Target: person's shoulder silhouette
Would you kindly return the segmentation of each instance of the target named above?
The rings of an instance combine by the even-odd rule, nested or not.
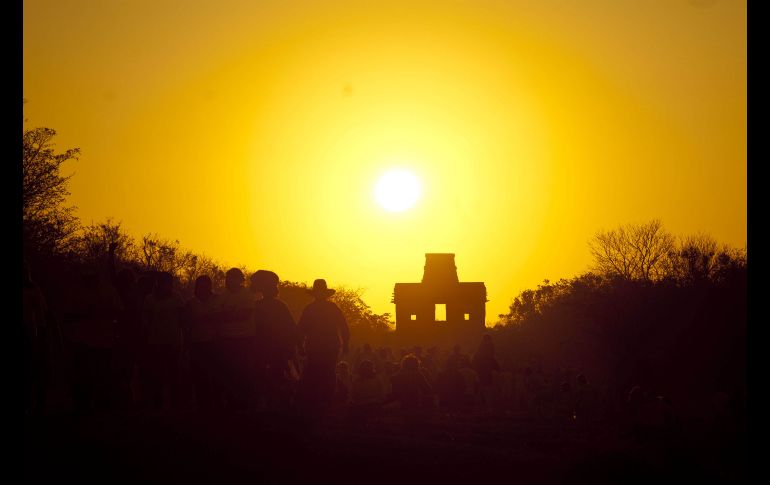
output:
[[[255,301],[255,321],[259,333],[269,347],[280,347],[288,352],[296,341],[296,324],[287,305],[279,299],[279,276],[272,271],[258,270],[251,278],[252,289],[262,294],[262,299]]]
[[[308,331],[312,331],[313,327],[324,326],[328,324],[327,330],[333,330],[338,326],[347,325],[344,315],[337,305],[328,298],[335,293],[335,290],[327,288],[326,280],[318,279],[314,283],[312,289],[307,290],[310,295],[314,297],[314,301],[308,304],[303,311],[301,319],[304,330]]]

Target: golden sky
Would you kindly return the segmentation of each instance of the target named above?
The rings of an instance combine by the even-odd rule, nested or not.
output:
[[[425,252],[454,252],[461,281],[485,281],[488,290],[487,321],[492,323],[521,290],[584,271],[591,262],[586,241],[598,230],[659,217],[674,234],[708,232],[720,241],[743,247],[746,240],[746,1],[714,0],[300,1],[24,0],[24,86],[26,126],[47,126],[58,130],[58,148],[81,147],[82,159],[70,164],[72,201],[84,223],[113,217],[135,236],[152,231],[180,241],[184,247],[227,263],[277,271],[282,279],[308,282],[324,276],[331,286],[365,287],[364,299],[378,312],[395,311],[390,301],[394,282],[420,281]],[[410,170],[421,180],[423,196],[411,211],[385,212],[371,196],[378,177],[391,167]]]

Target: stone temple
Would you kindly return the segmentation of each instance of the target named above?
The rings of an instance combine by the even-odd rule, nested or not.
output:
[[[459,282],[454,253],[427,253],[422,281],[418,283],[395,283],[393,302],[396,306],[396,332],[401,338],[418,343],[433,343],[450,345],[468,343],[477,344],[476,339],[483,334],[485,327],[485,304],[488,300],[484,282]]]

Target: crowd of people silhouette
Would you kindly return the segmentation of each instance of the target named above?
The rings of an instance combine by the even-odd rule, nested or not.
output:
[[[306,454],[330,443],[342,446],[350,438],[387,447],[390,439],[400,439],[425,453],[441,449],[440,442],[470,444],[481,440],[494,451],[498,439],[519,441],[533,461],[549,438],[560,446],[572,446],[573,459],[581,452],[573,440],[591,439],[592,446],[621,446],[668,450],[666,443],[678,443],[681,450],[689,449],[692,436],[703,436],[681,402],[647,385],[613,386],[599,378],[593,383],[584,369],[548,366],[537,360],[515,359],[491,331],[474,342],[462,341],[449,349],[393,339],[373,344],[351,338],[351,327],[324,279],[316,279],[310,288],[283,286],[275,271],[259,270],[249,276],[236,267],[226,271],[222,291],[217,291],[210,275],[197,276],[188,298],[182,298],[180,282],[167,272],[136,272],[117,268],[112,247],[104,271],[85,265],[62,277],[57,291],[43,291],[25,264],[23,284],[23,316],[25,327],[25,420],[41,443],[53,436],[70,436],[74,429],[72,458],[91,445],[94,427],[131,420],[141,426],[118,434],[150,443],[162,434],[148,428],[162,422],[200,435],[199,440],[220,439],[247,452],[254,447],[264,451],[279,443],[291,450],[298,442]],[[721,394],[713,401],[714,418],[703,421],[713,439],[702,443],[733,443],[746,426],[740,395]],[[199,466],[221,472],[231,465],[210,457]],[[290,307],[281,298],[280,287],[308,293],[306,300],[294,300],[283,290]],[[68,434],[58,429],[42,430],[53,423],[75,423]],[[294,458],[275,452],[277,470]],[[251,441],[250,434],[269,433],[263,442]],[[157,470],[173,469],[176,465],[158,460]],[[55,457],[60,448],[52,440],[48,454]],[[193,439],[184,450],[198,450]]]
[[[368,342],[351,349],[349,328],[344,314],[330,298],[335,292],[320,278],[307,291],[314,299],[304,309],[297,323],[279,295],[279,275],[262,269],[247,278],[237,267],[226,272],[224,291],[215,294],[210,276],[197,277],[192,295],[186,302],[174,288],[174,277],[168,272],[145,273],[138,278],[130,269],[116,270],[113,246],[109,253],[109,278],[101,278],[93,267],[80,270],[74,284],[63,293],[55,316],[26,267],[24,275],[24,317],[26,328],[27,385],[26,410],[29,415],[44,412],[53,374],[64,375],[72,409],[80,415],[123,409],[166,411],[192,409],[201,412],[245,412],[264,411],[290,413],[312,419],[339,414],[364,427],[386,415],[399,415],[406,428],[414,431],[432,416],[456,417],[471,414],[502,415],[516,413],[575,422],[600,418],[614,413],[606,390],[595,388],[584,375],[561,369],[548,375],[538,368],[506,369],[498,361],[491,336],[485,334],[473,355],[466,354],[458,344],[449,353],[417,346],[395,350],[389,347],[372,348]],[[675,412],[669,399],[646,394],[637,386],[624,398],[632,429],[672,428],[675,424]],[[57,355],[67,355],[54,364]]]

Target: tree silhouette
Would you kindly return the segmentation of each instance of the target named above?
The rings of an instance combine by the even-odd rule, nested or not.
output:
[[[61,167],[67,160],[77,160],[80,153],[79,148],[69,149],[61,153],[55,153],[53,139],[56,134],[55,130],[43,127],[23,130],[23,231],[26,251],[54,253],[63,251],[71,240],[78,228],[78,219],[73,215],[74,207],[65,207],[64,202],[69,193],[67,186],[70,176],[61,175]]]
[[[618,276],[622,278],[632,280],[657,281],[668,275],[667,259],[675,249],[676,240],[673,235],[664,230],[660,220],[655,219],[647,223],[622,225],[617,229],[597,232],[589,242],[589,247],[594,260],[594,269],[597,273],[608,276]]]
[[[745,250],[730,247],[726,245],[720,246],[714,238],[705,233],[698,233],[682,239],[677,247],[669,256],[669,277],[684,285],[698,285],[710,281],[718,281],[724,279],[737,268],[745,265]]]
[[[183,259],[180,269],[180,277],[183,277],[187,286],[192,288],[194,284],[194,280],[201,275],[208,275],[212,280],[212,286],[216,291],[220,291],[224,288],[225,274],[226,268],[209,257],[202,254],[191,254]]]
[[[73,245],[74,250],[81,261],[92,263],[103,261],[108,252],[110,245],[115,243],[115,255],[117,259],[127,262],[135,260],[137,255],[137,249],[132,237],[124,231],[120,222],[114,222],[110,217],[103,222],[90,224],[81,228]]]
[[[392,330],[390,323],[390,316],[388,313],[380,314],[375,314],[368,305],[363,301],[361,289],[350,289],[342,287],[337,289],[334,295],[329,299],[337,304],[347,319],[351,334],[351,338],[359,342],[380,342],[383,336]]]
[[[640,226],[627,225],[613,231],[598,233],[591,242],[596,262],[595,271],[553,283],[546,280],[536,288],[523,291],[511,303],[508,313],[500,315],[494,333],[499,351],[521,367],[536,364],[548,368],[578,368],[614,389],[623,391],[636,384],[650,385],[679,399],[705,399],[717,391],[740,389],[745,375],[747,262],[745,250],[718,244],[712,237],[702,233],[677,239],[662,230],[658,221]]]
[[[195,256],[189,251],[185,251],[180,248],[180,244],[178,240],[170,240],[161,238],[156,234],[145,234],[142,238],[140,245],[142,260],[145,269],[153,271],[165,271],[175,275],[185,267],[190,265]]]

